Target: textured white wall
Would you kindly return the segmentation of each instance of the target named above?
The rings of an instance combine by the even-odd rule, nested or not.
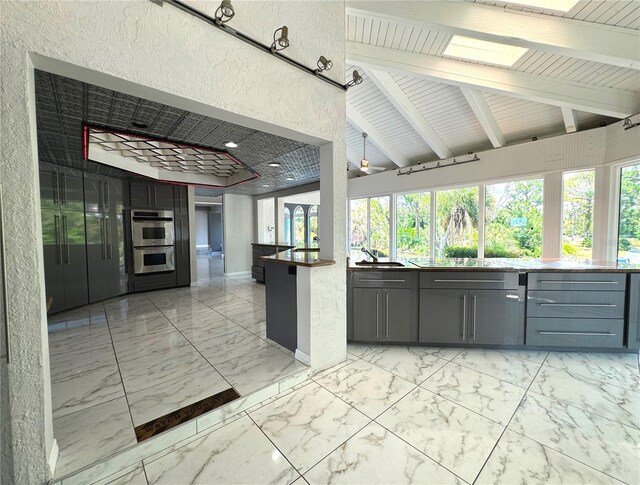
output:
[[[225,270],[225,274],[232,274],[249,272],[252,264],[252,249],[251,244],[254,240],[254,229],[255,223],[253,198],[250,196],[230,194],[224,194],[223,199],[223,233],[224,241],[223,246]]]
[[[40,483],[48,478],[47,457],[53,445],[48,367],[35,128],[33,67],[269,132],[320,145],[330,143],[337,179],[333,181],[334,199],[341,207],[335,221],[320,221],[320,227],[334,226],[332,256],[344,262],[344,202],[346,187],[344,170],[338,171],[346,159],[345,136],[345,93],[309,76],[166,4],[162,7],[145,0],[82,2],[54,1],[5,1],[0,4],[2,121],[0,178],[4,192],[6,251],[12,344],[14,359],[10,372],[16,483]],[[329,74],[340,81],[344,71],[344,6],[342,1],[252,2],[237,1],[233,26],[266,42],[271,39],[274,28],[288,24],[292,46],[285,54],[312,66],[321,53],[333,60],[335,68]],[[333,287],[318,290],[344,307],[344,296]],[[344,320],[325,321],[326,333],[344,324]],[[212,13],[217,2],[195,2],[197,6]],[[337,273],[339,266],[326,268],[326,273]]]

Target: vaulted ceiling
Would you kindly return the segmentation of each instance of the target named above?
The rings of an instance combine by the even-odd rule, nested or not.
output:
[[[525,7],[516,3],[467,0],[463,2],[431,1],[363,1],[348,0],[346,4],[347,64],[346,78],[351,79],[353,69],[358,69],[365,82],[347,92],[347,142],[349,162],[354,169],[363,157],[362,131],[367,133],[366,157],[371,165],[389,169],[476,152],[545,137],[593,128],[638,113],[640,108],[640,1],[580,1],[567,12]],[[527,48],[526,52],[511,66],[503,67],[484,62],[451,57],[443,53],[455,34],[481,40]]]

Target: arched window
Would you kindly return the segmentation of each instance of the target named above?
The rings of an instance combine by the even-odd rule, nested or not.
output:
[[[291,244],[291,214],[289,208],[284,207],[284,243],[289,244]]]
[[[309,208],[308,217],[308,240],[310,244],[314,242],[314,238],[317,238],[318,234],[318,206],[314,205]]]
[[[304,211],[301,206],[297,206],[294,211],[293,218],[293,240],[291,244],[300,245],[305,243],[305,216]]]

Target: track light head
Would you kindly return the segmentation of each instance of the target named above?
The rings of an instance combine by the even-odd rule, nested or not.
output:
[[[321,72],[330,70],[333,66],[333,64],[331,60],[327,60],[325,56],[320,56],[317,62],[317,65],[316,74],[322,73]]]
[[[270,48],[272,52],[280,51],[286,49],[290,44],[288,36],[288,28],[286,25],[274,31],[274,40]]]
[[[235,12],[230,0],[223,0],[215,13],[215,20],[218,25],[225,23],[232,19],[235,14]]]
[[[348,88],[357,85],[361,84],[363,82],[363,78],[362,77],[357,70],[353,70],[352,76],[352,80],[347,83],[346,85]]]

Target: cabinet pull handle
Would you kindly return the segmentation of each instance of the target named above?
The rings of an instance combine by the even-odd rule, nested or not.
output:
[[[610,307],[617,307],[617,304],[595,304],[561,303],[538,303],[539,306],[546,307]]]
[[[566,281],[546,280],[539,280],[539,283],[544,284],[611,284],[616,285],[620,283],[617,281]]]
[[[99,180],[98,202],[98,211],[101,211],[103,207],[103,201],[102,203],[103,195],[103,184],[102,180]]]
[[[504,280],[494,280],[472,279],[434,279],[434,282],[439,282],[462,283],[504,283]]]
[[[53,180],[52,182],[54,187],[53,188],[53,196],[54,204],[58,205],[59,199],[59,186],[58,188],[59,178],[58,172],[56,169],[52,175]]]
[[[386,293],[386,338],[390,337],[389,336],[389,295],[390,294]]]
[[[147,185],[148,204],[149,208],[150,207],[152,206],[151,201],[151,186],[149,185]]]
[[[63,214],[62,219],[62,225],[63,237],[63,243],[65,247],[65,262],[67,265],[70,261],[70,253],[69,242],[68,229],[67,216]]]
[[[109,210],[110,204],[110,198],[109,191],[108,182],[103,182],[103,200],[104,208],[105,210]]]
[[[379,295],[380,294],[376,293],[376,338],[379,338]]]
[[[474,294],[472,298],[473,298],[473,312],[472,316],[473,320],[473,339],[475,342],[476,338],[476,308],[477,298],[475,294]]]
[[[106,238],[106,253],[107,259],[112,259],[112,246],[111,229],[110,218],[106,217],[105,216]]]
[[[154,184],[153,189],[153,196],[154,206],[157,206],[157,188]]]
[[[406,281],[403,279],[368,279],[362,278],[364,279],[360,279],[360,281],[367,282],[396,282],[403,283]]]
[[[54,218],[55,241],[56,247],[56,260],[58,264],[62,264],[62,248],[61,244],[60,225],[60,219],[59,221],[60,215],[55,213]]]
[[[101,248],[101,259],[105,259],[106,255],[105,238],[105,233],[104,235],[105,229],[104,216],[100,214],[100,226]]]
[[[2,298],[5,329],[5,343],[6,361],[8,365],[11,359],[10,356],[11,351],[9,339],[10,328],[9,317],[9,307],[7,291],[7,277],[5,247],[4,227],[3,216],[2,193],[2,187],[0,184],[0,260],[1,266],[0,268],[2,280]]]
[[[563,331],[537,331],[538,334],[543,335],[566,335],[589,336],[615,336],[615,333],[607,332],[585,332]]]
[[[467,310],[467,296],[466,294],[467,293],[463,294],[463,310],[462,331],[462,337],[463,341],[466,341],[466,330]]]
[[[67,184],[66,173],[63,173],[63,180],[62,199],[62,205],[66,205],[67,203]]]

